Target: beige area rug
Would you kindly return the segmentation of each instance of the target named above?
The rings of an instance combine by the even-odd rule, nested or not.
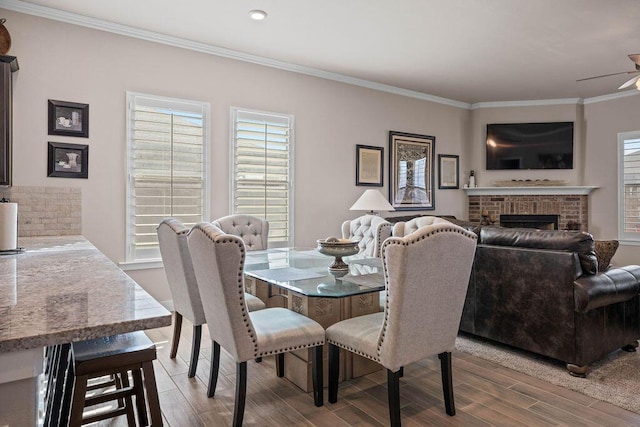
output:
[[[608,355],[607,358],[592,364],[586,378],[577,378],[569,375],[564,364],[558,361],[516,349],[490,341],[466,335],[459,335],[456,341],[456,349],[462,352],[467,353],[539,379],[576,391],[597,399],[607,402],[640,414],[640,352],[627,352],[618,350]]]

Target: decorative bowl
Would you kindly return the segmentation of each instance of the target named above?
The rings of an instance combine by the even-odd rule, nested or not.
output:
[[[317,250],[324,255],[335,257],[335,261],[329,268],[329,272],[344,272],[348,271],[348,265],[341,258],[345,256],[356,255],[359,251],[359,246],[358,248],[359,241],[354,241],[347,239],[340,239],[333,237],[329,237],[329,238],[317,240]]]

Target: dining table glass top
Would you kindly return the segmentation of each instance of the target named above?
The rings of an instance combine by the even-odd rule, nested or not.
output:
[[[248,251],[245,262],[244,271],[245,275],[255,278],[287,290],[311,297],[341,298],[359,294],[382,291],[385,287],[381,259],[355,255],[342,258],[349,266],[349,270],[338,274],[330,272],[328,268],[333,262],[334,258],[319,253],[315,248],[275,248],[261,251]]]

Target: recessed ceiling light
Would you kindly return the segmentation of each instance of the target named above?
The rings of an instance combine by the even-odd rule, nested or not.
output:
[[[262,20],[266,19],[267,15],[267,14],[265,11],[261,10],[251,10],[249,13],[251,19],[259,21]]]

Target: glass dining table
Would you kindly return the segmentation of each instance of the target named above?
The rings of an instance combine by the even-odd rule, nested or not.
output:
[[[262,299],[268,307],[284,307],[313,319],[326,328],[333,324],[345,319],[381,311],[380,304],[380,293],[385,288],[382,264],[380,258],[372,258],[356,255],[342,258],[349,266],[348,271],[337,273],[330,272],[328,268],[335,258],[321,254],[313,248],[274,248],[266,250],[247,252],[244,271],[246,291]],[[285,376],[305,391],[312,391],[311,376],[311,356],[308,350],[300,350],[285,354]],[[341,355],[341,366],[340,370],[343,380],[365,375],[380,369],[380,365],[368,359],[350,353]]]

